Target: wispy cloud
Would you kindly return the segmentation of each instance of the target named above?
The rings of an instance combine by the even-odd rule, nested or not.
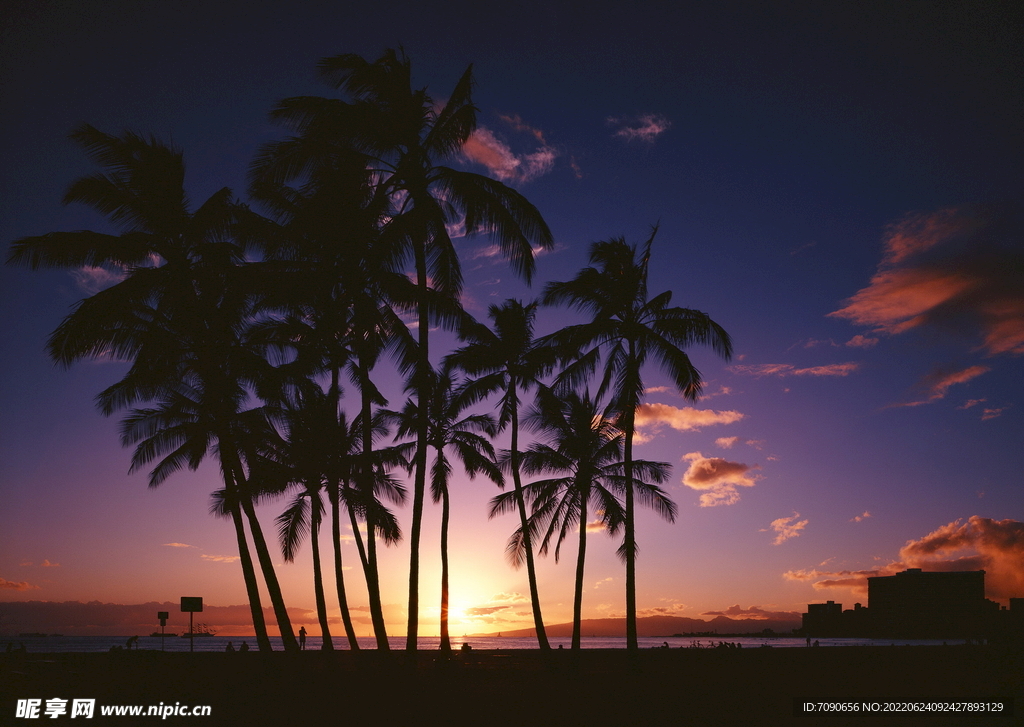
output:
[[[792,538],[798,537],[809,522],[809,520],[797,520],[800,516],[795,510],[793,516],[784,518],[778,518],[770,523],[770,529],[776,533],[776,537],[773,541],[773,545],[778,545]],[[768,529],[762,529],[761,532],[768,532]]]
[[[715,457],[706,457],[698,451],[685,454],[682,460],[691,463],[681,479],[683,484],[702,493],[699,500],[701,508],[733,504],[741,498],[735,487],[754,487],[758,478],[748,473],[755,469],[760,469],[758,465],[752,466]]]
[[[924,326],[980,337],[982,349],[991,355],[1005,353],[1024,354],[1024,280],[1018,272],[1024,264],[1024,253],[1020,248],[1020,232],[1011,213],[975,208],[956,208],[925,214],[912,214],[889,228],[884,239],[884,254],[877,271],[867,286],[853,295],[842,308],[829,314],[871,328],[872,332],[893,335]]]
[[[203,554],[199,557],[204,560],[213,562],[230,563],[237,562],[240,558],[239,556],[231,556],[215,555]]]
[[[716,446],[727,449],[731,449],[739,440],[739,436],[733,436],[731,437],[721,437],[716,439],[715,442]]]
[[[966,368],[943,368],[935,369],[920,380],[915,388],[918,393],[911,401],[891,405],[897,407],[913,407],[933,402],[945,398],[950,387],[957,384],[963,384],[989,371],[989,366],[976,365]]]
[[[982,415],[981,420],[985,421],[993,419],[1001,415],[1008,407],[1004,407],[1000,408],[985,408]]]
[[[790,364],[764,364],[734,365],[726,368],[733,373],[758,377],[771,376],[783,377],[794,376],[837,376],[844,377],[859,369],[860,364],[855,362],[802,368],[798,368]]]
[[[850,519],[850,522],[861,522],[866,519],[872,517],[871,513],[869,511],[865,511],[861,514],[857,515]]]
[[[39,589],[41,587],[24,581],[19,582],[9,581],[3,578],[0,578],[0,590],[10,590],[23,591],[35,589]]]
[[[166,547],[181,548],[193,548],[197,547],[187,544],[175,542],[166,543],[162,545]]]
[[[48,560],[49,559],[44,559],[40,565],[43,567],[60,567],[60,563],[54,563]]]
[[[866,337],[858,333],[845,343],[845,346],[856,348],[871,348],[878,344],[880,339],[875,337]]]
[[[748,608],[741,608],[737,603],[723,611],[710,611],[701,613],[702,616],[725,616],[731,618],[764,620],[771,619],[787,619],[791,620],[800,616],[799,612],[787,611],[770,611],[753,605]]]
[[[71,271],[72,277],[77,285],[82,291],[91,296],[124,280],[127,276],[123,270],[112,271],[106,268],[86,266],[77,270]]]
[[[663,114],[643,114],[636,117],[608,117],[607,122],[610,126],[617,127],[613,133],[615,137],[624,139],[628,142],[636,140],[648,143],[653,143],[655,139],[671,127],[671,122]]]

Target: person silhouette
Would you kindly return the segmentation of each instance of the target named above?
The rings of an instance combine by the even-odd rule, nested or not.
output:
[[[228,652],[234,652],[235,650],[231,641],[230,640],[227,644],[225,651]]]
[[[299,631],[299,639],[300,649],[303,650],[305,649],[307,632],[304,626],[302,626]]]
[[[243,641],[242,645],[239,648],[239,652],[248,652],[249,648],[247,642]]]

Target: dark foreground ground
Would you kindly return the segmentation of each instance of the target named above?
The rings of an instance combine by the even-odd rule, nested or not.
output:
[[[207,654],[132,652],[110,654],[0,655],[0,724],[227,725],[605,725],[1024,725],[1024,653],[988,647],[916,647],[885,647],[645,650],[633,656],[624,651],[555,652],[547,657],[536,651],[475,651],[445,664],[435,652],[381,654],[376,652]],[[1013,713],[864,713],[864,704],[878,703],[880,709],[922,702],[987,702],[1014,699]],[[100,716],[102,705],[210,705],[210,716]],[[794,715],[794,701],[856,704],[859,710],[835,714]],[[71,699],[97,699],[94,718],[71,718]],[[42,699],[39,719],[18,718],[18,699]],[[68,714],[47,718],[46,701],[52,698],[68,699]]]

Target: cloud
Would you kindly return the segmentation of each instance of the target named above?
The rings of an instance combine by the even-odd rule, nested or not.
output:
[[[776,519],[770,523],[770,528],[775,531],[777,535],[773,541],[773,545],[778,545],[792,538],[799,537],[800,531],[804,529],[810,520],[797,521],[800,515],[794,511],[794,515],[790,517]],[[768,530],[762,530],[763,533]]]
[[[957,407],[958,410],[965,410],[977,405],[986,401],[983,397],[979,399],[970,399],[965,402],[962,406]]]
[[[162,545],[166,547],[181,548],[193,548],[197,547],[187,544],[175,542],[166,543]]]
[[[491,597],[490,602],[506,602],[513,603],[526,602],[528,599],[523,594],[516,592],[510,593],[502,592]]]
[[[799,618],[800,613],[791,611],[769,611],[757,606],[751,606],[745,609],[736,604],[723,611],[710,611],[701,613],[702,616],[725,616],[731,618],[752,619],[759,620],[778,619],[791,620],[795,618]]]
[[[950,387],[956,384],[965,383],[989,371],[989,367],[978,365],[962,369],[935,369],[920,380],[915,388],[919,391],[919,395],[912,401],[893,405],[910,407],[917,406],[945,398]]]
[[[682,478],[682,483],[692,489],[702,492],[700,499],[700,507],[707,507],[733,504],[741,498],[736,490],[736,486],[753,487],[756,483],[757,477],[748,474],[751,470],[760,468],[718,458],[706,458],[699,452],[692,452],[685,455],[682,459],[691,463]]]
[[[863,513],[852,518],[851,518],[850,522],[861,522],[866,519],[872,517],[871,513],[868,511],[864,511]]]
[[[880,338],[870,337],[866,337],[860,334],[857,334],[844,344],[845,346],[859,348],[870,348],[875,346],[879,342]]]
[[[634,118],[618,117],[608,117],[607,121],[609,125],[618,127],[612,136],[624,139],[628,142],[637,140],[648,143],[653,143],[655,139],[671,127],[671,122],[664,116],[660,114],[644,114]]]
[[[587,523],[586,528],[587,533],[606,532],[607,530],[607,525],[603,521],[599,520],[595,520]]]
[[[603,579],[596,582],[592,588],[597,589],[604,585],[614,582],[614,578],[610,577],[607,577]]]
[[[464,609],[464,613],[468,616],[481,616],[490,615],[499,611],[511,608],[511,605],[506,604],[506,605],[483,607],[471,607]]]
[[[70,272],[77,286],[84,292],[91,296],[124,280],[128,275],[123,271],[112,271],[102,267],[87,266]]]
[[[667,606],[663,606],[651,607],[643,609],[638,609],[637,614],[638,617],[662,616],[668,616],[677,615],[686,612],[688,608],[686,604],[674,602]]]
[[[60,567],[60,563],[53,563],[48,560],[49,559],[44,559],[40,565],[43,567]]]
[[[558,155],[557,150],[546,142],[542,132],[527,125],[516,115],[499,117],[517,131],[528,132],[540,146],[530,153],[517,154],[490,130],[481,126],[474,130],[464,144],[462,150],[464,155],[468,160],[485,166],[491,175],[503,182],[524,183],[530,181],[550,172]]]
[[[34,585],[24,581],[19,582],[9,581],[3,578],[0,578],[0,590],[10,590],[23,591],[40,588],[40,586]]]
[[[732,448],[739,440],[739,436],[733,436],[731,437],[721,437],[716,439],[715,443],[717,447],[728,449]]]
[[[910,568],[920,568],[926,572],[935,571],[986,570],[985,586],[987,598],[1004,599],[1024,594],[1024,522],[1008,519],[999,521],[978,516],[971,516],[966,523],[959,519],[938,528],[920,539],[907,541],[900,551],[899,559],[873,569],[828,571],[813,569],[786,571],[782,577],[788,580],[813,582],[814,589],[845,588],[862,595],[867,593],[867,577],[889,576]]]
[[[1010,407],[1004,407],[1000,408],[986,408],[983,410],[983,414],[981,418],[982,421],[986,421],[998,417],[1004,411]]]
[[[1020,223],[1016,211],[964,207],[910,215],[887,229],[883,257],[868,285],[853,295],[842,308],[829,314],[870,328],[875,333],[897,335],[918,327],[929,327],[953,332],[980,340],[980,347],[990,355],[1006,353],[1024,354],[1024,254],[1021,248]]]
[[[846,376],[858,369],[861,364],[854,362],[803,368],[797,368],[790,364],[768,364],[734,365],[726,368],[730,371],[738,374],[751,375],[756,377],[771,376],[785,377],[790,376]]]
[[[722,424],[731,424],[744,418],[744,414],[737,411],[726,411],[700,410],[690,407],[679,408],[668,405],[655,403],[641,405],[637,410],[635,422],[637,427],[667,425],[679,431],[699,431],[700,427]]]
[[[240,558],[240,556],[233,556],[213,555],[203,554],[199,557],[204,560],[213,562],[230,563],[237,562]]]

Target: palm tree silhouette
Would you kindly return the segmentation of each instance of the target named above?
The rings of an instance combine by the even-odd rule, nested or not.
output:
[[[299,135],[263,148],[253,174],[284,179],[317,169],[323,158],[354,150],[365,155],[373,192],[391,205],[383,232],[396,251],[396,264],[404,264],[411,253],[417,289],[418,352],[414,372],[418,401],[429,398],[430,359],[428,333],[432,317],[449,326],[456,322],[430,307],[431,291],[457,302],[462,282],[461,270],[447,226],[462,221],[467,235],[480,233],[493,234],[502,253],[528,282],[534,269],[533,242],[543,248],[553,245],[551,234],[536,208],[514,189],[488,177],[447,167],[437,163],[456,156],[476,126],[476,109],[472,104],[472,66],[466,70],[444,104],[437,103],[424,89],[414,89],[410,62],[403,52],[389,49],[373,62],[353,53],[322,59],[318,67],[322,79],[353,100],[301,97],[285,99],[272,113],[272,118],[290,125]],[[425,419],[418,425],[410,551],[407,649],[416,650],[418,631],[419,544],[425,491],[428,425]]]
[[[732,345],[728,334],[704,312],[671,306],[671,290],[648,299],[647,281],[651,247],[657,231],[656,227],[639,251],[620,237],[594,243],[590,250],[590,266],[581,270],[572,281],[548,283],[542,301],[548,305],[564,303],[593,316],[590,322],[565,328],[550,336],[554,342],[585,353],[561,375],[565,384],[577,382],[595,369],[600,349],[604,349],[605,368],[598,393],[599,399],[608,391],[611,395],[608,412],[617,414],[616,424],[624,433],[625,518],[623,551],[626,567],[626,615],[627,649],[638,649],[636,618],[636,558],[634,462],[632,453],[636,412],[642,402],[645,390],[641,371],[648,361],[657,362],[672,378],[679,391],[692,402],[698,399],[703,386],[702,376],[683,349],[694,344],[708,345],[727,361],[731,356]]]
[[[261,650],[270,648],[240,512],[246,512],[286,647],[297,648],[277,582],[250,503],[242,493],[245,477],[231,424],[240,411],[239,391],[253,383],[236,364],[228,364],[225,356],[239,358],[238,335],[249,296],[244,291],[243,248],[230,237],[243,209],[232,200],[230,189],[223,187],[193,212],[183,187],[184,167],[181,151],[128,131],[116,138],[85,124],[70,134],[106,172],[74,181],[63,201],[84,203],[105,214],[122,233],[107,234],[90,231],[60,232],[17,240],[13,245],[7,262],[29,266],[74,269],[85,266],[102,267],[123,277],[118,283],[79,302],[49,338],[48,351],[55,362],[66,367],[83,358],[112,357],[133,362],[125,378],[99,395],[100,409],[107,415],[141,401],[162,399],[167,413],[206,419],[206,438],[173,451],[158,470],[157,482],[184,465],[195,468],[213,442],[217,444],[254,623]],[[156,409],[149,421],[159,421]]]
[[[467,323],[459,335],[468,342],[445,359],[471,376],[478,377],[467,385],[467,393],[473,400],[480,400],[495,392],[501,392],[499,428],[509,427],[511,439],[508,464],[514,483],[514,497],[519,516],[522,535],[522,545],[506,551],[514,567],[526,564],[536,632],[540,648],[549,649],[541,611],[531,537],[523,491],[520,468],[519,429],[520,393],[540,384],[540,378],[551,372],[559,359],[559,350],[535,340],[533,333],[537,305],[535,301],[525,305],[519,300],[509,299],[503,305],[490,305],[489,316],[495,325],[493,331],[483,324]]]
[[[536,406],[524,417],[524,424],[538,430],[547,441],[533,443],[522,455],[522,469],[525,474],[566,473],[562,476],[532,482],[524,487],[525,500],[532,506],[529,525],[534,537],[541,535],[539,553],[546,554],[554,540],[554,555],[557,563],[562,542],[573,529],[578,529],[578,548],[575,579],[572,648],[580,650],[583,586],[590,513],[596,514],[599,523],[611,534],[616,534],[625,522],[625,512],[619,497],[624,489],[622,453],[622,434],[609,419],[602,416],[596,402],[573,391],[559,397],[546,387],[539,387]],[[643,480],[666,481],[670,469],[668,463],[633,461],[634,485],[637,499],[653,508],[667,520],[674,521],[676,507],[660,488]],[[491,516],[498,515],[517,507],[512,492],[497,496],[492,502]],[[522,540],[520,530],[510,539],[510,547],[520,547]]]
[[[446,363],[433,376],[430,397],[427,401],[426,417],[429,423],[428,442],[436,453],[431,472],[431,494],[434,502],[442,505],[440,544],[441,564],[440,650],[451,652],[449,629],[449,573],[448,540],[450,513],[450,495],[449,484],[453,466],[446,450],[451,449],[471,479],[482,473],[498,484],[503,483],[503,478],[495,460],[495,452],[492,444],[483,434],[494,436],[497,426],[492,416],[484,414],[462,415],[474,401],[467,393],[466,388],[457,384],[452,367]],[[420,416],[418,403],[410,398],[401,412],[388,412],[390,419],[398,425],[396,437],[415,436]]]

